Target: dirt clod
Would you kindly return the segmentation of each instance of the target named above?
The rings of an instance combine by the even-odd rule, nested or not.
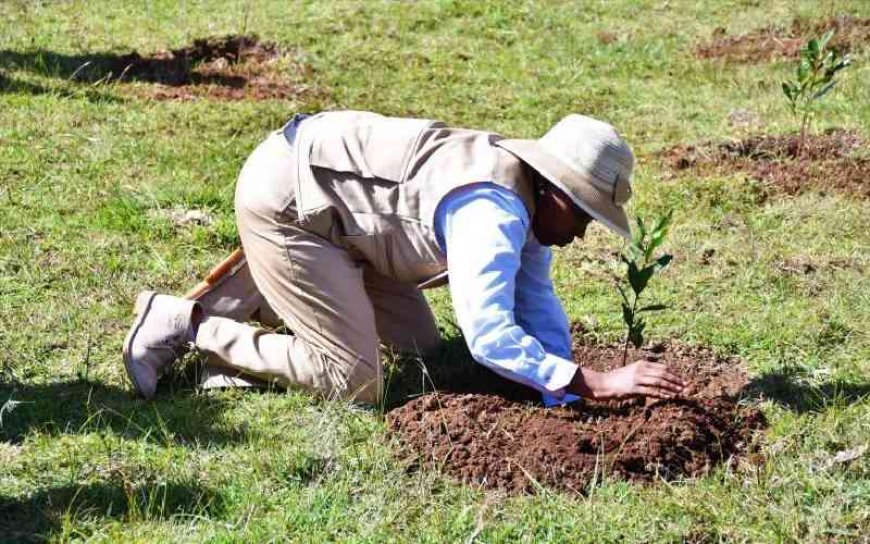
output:
[[[490,394],[429,393],[387,413],[388,424],[402,444],[401,452],[412,466],[435,466],[460,481],[513,492],[534,492],[542,486],[581,494],[603,479],[623,479],[631,481],[676,480],[704,475],[716,466],[752,451],[753,435],[766,424],[760,411],[739,401],[747,380],[737,360],[716,357],[708,350],[658,342],[656,352],[631,350],[629,360],[658,355],[660,361],[693,382],[686,398],[646,402],[642,399],[614,402],[583,401],[573,405],[551,409]],[[617,346],[576,345],[574,359],[601,371],[621,365],[621,349]]]
[[[720,58],[733,62],[753,62],[768,61],[778,58],[797,58],[801,49],[810,38],[819,37],[829,30],[834,30],[835,34],[831,42],[833,48],[842,52],[860,49],[870,43],[870,19],[853,17],[849,15],[841,15],[821,21],[811,21],[804,19],[795,19],[789,27],[770,25],[739,35],[728,35],[723,27],[717,28],[709,42],[699,45],[695,49],[695,55],[700,58]]]
[[[870,198],[870,158],[858,154],[865,144],[858,134],[842,130],[834,130],[823,134],[807,136],[806,141],[801,145],[798,135],[759,135],[740,140],[721,142],[709,142],[696,145],[679,145],[665,151],[662,155],[666,163],[677,172],[711,173],[744,172],[765,183],[769,192],[776,190],[789,194],[797,194],[811,189],[825,193],[832,192]]]
[[[124,82],[138,81],[152,84],[135,89],[137,94],[163,100],[187,100],[203,97],[223,100],[260,99],[290,99],[305,95],[319,94],[320,90],[307,82],[311,75],[311,68],[302,61],[300,53],[285,51],[273,43],[261,41],[254,35],[229,35],[229,36],[198,39],[188,46],[177,49],[159,51],[145,56],[136,51],[122,55],[103,55],[94,58],[75,74],[75,79],[88,81],[101,80]]]
[[[706,265],[710,265],[714,258],[716,251],[712,248],[706,248],[702,253],[701,260],[701,264]]]
[[[615,33],[607,30],[601,30],[596,33],[596,37],[599,43],[603,45],[609,45],[615,43],[619,40],[619,36]]]

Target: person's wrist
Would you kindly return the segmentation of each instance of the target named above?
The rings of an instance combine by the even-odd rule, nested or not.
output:
[[[595,399],[607,397],[607,374],[585,368],[579,366],[569,387],[569,392],[586,398]]]

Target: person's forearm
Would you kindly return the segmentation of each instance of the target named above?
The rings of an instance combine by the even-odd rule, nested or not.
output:
[[[550,274],[550,269],[552,256],[550,250],[533,239],[524,245],[521,256],[521,265],[516,277],[515,298],[516,302],[514,310],[516,322],[530,335],[534,337],[543,345],[547,352],[566,359],[572,360],[572,343],[569,320],[560,300],[556,294]]]

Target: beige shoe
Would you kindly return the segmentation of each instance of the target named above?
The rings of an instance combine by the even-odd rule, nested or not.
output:
[[[138,395],[148,400],[154,396],[158,380],[164,370],[182,354],[187,343],[193,340],[192,327],[192,317],[197,302],[166,295],[159,295],[152,291],[142,291],[137,297],[134,309],[137,317],[124,341],[123,356],[126,371]]]

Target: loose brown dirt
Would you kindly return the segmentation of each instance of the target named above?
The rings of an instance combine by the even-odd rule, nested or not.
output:
[[[870,41],[870,19],[853,17],[848,15],[842,15],[821,21],[811,21],[804,19],[795,19],[789,27],[771,25],[756,29],[748,33],[739,35],[727,35],[724,28],[717,28],[709,42],[699,45],[695,49],[695,55],[700,58],[720,58],[733,62],[755,62],[768,61],[779,58],[796,58],[804,45],[811,37],[820,37],[829,30],[836,31],[831,43],[834,49],[844,52],[864,48]]]
[[[748,382],[739,360],[714,356],[709,350],[668,343],[641,350],[630,350],[629,361],[643,357],[661,361],[693,383],[684,399],[649,402],[639,399],[617,402],[584,401],[565,407],[547,409],[537,404],[486,391],[487,382],[481,382],[482,393],[429,393],[387,413],[388,427],[399,437],[400,451],[412,469],[422,466],[434,467],[463,482],[514,492],[534,492],[544,487],[582,494],[598,481],[616,479],[647,482],[661,478],[670,481],[702,476],[719,464],[730,463],[754,449],[756,431],[766,426],[763,415],[753,406],[739,402]],[[576,344],[574,360],[600,370],[621,366],[621,349],[617,346]]]
[[[856,196],[860,198],[870,198],[870,157],[861,154],[865,144],[860,135],[842,130],[835,130],[822,134],[809,136],[801,147],[798,135],[773,136],[759,135],[740,140],[694,145],[679,145],[664,152],[661,157],[677,173],[718,174],[737,171],[745,172],[764,183],[768,196],[777,192],[796,194],[809,190],[825,193],[837,193]]]
[[[96,79],[121,82],[141,81],[152,84],[135,89],[136,94],[162,100],[189,100],[203,97],[220,100],[242,100],[289,99],[322,94],[321,90],[308,83],[313,69],[302,61],[298,52],[284,51],[274,43],[260,41],[256,35],[231,35],[222,37],[198,39],[188,46],[178,49],[160,51],[144,56],[137,52],[116,56],[104,55],[94,58],[90,64],[76,74],[76,78],[92,81]]]

